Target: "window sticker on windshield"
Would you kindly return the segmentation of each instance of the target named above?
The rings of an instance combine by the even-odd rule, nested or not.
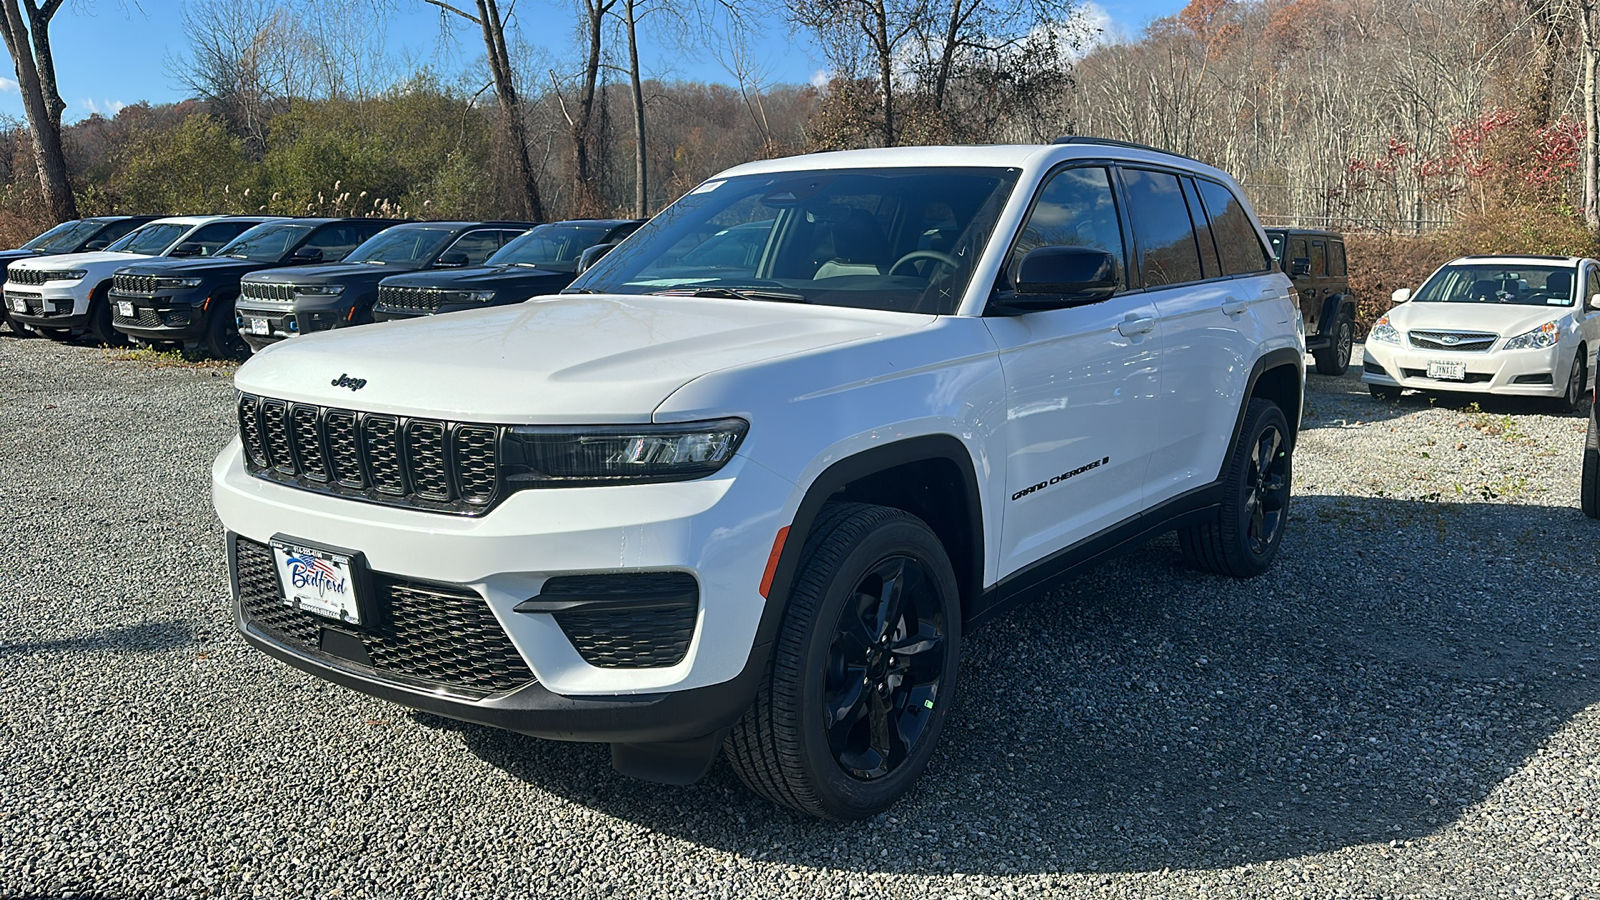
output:
[[[709,181],[702,184],[689,192],[691,195],[709,193],[724,184],[726,180],[720,180],[716,181]]]

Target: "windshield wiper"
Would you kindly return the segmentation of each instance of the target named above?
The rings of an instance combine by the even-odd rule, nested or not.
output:
[[[772,301],[798,303],[808,302],[803,295],[754,289],[723,287],[704,287],[700,288],[678,288],[649,292],[655,295],[737,299],[751,301]]]

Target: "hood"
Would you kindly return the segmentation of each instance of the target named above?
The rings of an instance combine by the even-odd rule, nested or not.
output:
[[[383,284],[390,287],[431,288],[446,290],[509,290],[522,287],[534,290],[559,290],[577,277],[572,274],[522,266],[495,266],[429,270],[392,276],[383,280]]]
[[[585,295],[535,300],[522,304],[310,334],[270,346],[242,366],[235,377],[239,390],[278,398],[382,412],[511,424],[594,424],[650,421],[653,410],[682,385],[711,372],[852,341],[914,331],[938,320],[933,316],[783,303],[717,299],[618,295]],[[333,385],[342,378],[362,381],[357,391]]]
[[[43,256],[28,260],[18,260],[16,264],[18,269],[56,271],[100,264],[123,264],[152,258],[147,255],[123,252],[97,251]]]
[[[1552,321],[1571,316],[1574,306],[1539,306],[1512,304],[1408,302],[1394,307],[1388,314],[1391,322],[1398,330],[1454,330],[1488,332],[1507,337],[1518,335]]]
[[[48,254],[41,254],[31,250],[15,249],[6,250],[0,251],[0,265],[6,265],[17,260],[41,257]]]
[[[199,275],[222,275],[242,273],[277,265],[273,263],[222,257],[192,258],[149,257],[118,270],[127,274],[147,274],[173,276],[192,274]]]
[[[330,263],[326,264],[301,265],[279,268],[250,279],[253,282],[263,282],[297,284],[319,284],[329,282],[347,282],[365,280],[377,281],[400,272],[410,272],[412,268],[393,265],[372,265],[360,263]]]

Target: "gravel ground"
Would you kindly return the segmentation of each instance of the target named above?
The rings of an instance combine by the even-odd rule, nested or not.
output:
[[[1275,569],[1243,585],[1180,568],[1174,539],[1161,539],[972,636],[960,696],[930,771],[911,797],[875,820],[849,827],[815,822],[751,798],[722,763],[700,784],[683,790],[634,782],[612,773],[604,746],[551,743],[419,715],[307,677],[249,648],[231,631],[221,530],[208,506],[208,464],[231,430],[228,371],[151,367],[94,349],[0,336],[0,536],[7,550],[0,590],[0,897],[1034,897],[1600,897],[1600,608],[1589,598],[1600,530],[1575,508],[1583,421],[1532,403],[1372,402],[1356,380],[1312,377],[1296,472],[1295,520]]]

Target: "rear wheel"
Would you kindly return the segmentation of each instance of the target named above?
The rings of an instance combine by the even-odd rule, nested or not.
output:
[[[206,331],[205,350],[216,359],[237,360],[248,357],[251,351],[238,330],[235,311],[235,297],[220,297],[214,299],[209,310]]]
[[[1180,546],[1187,561],[1199,569],[1239,578],[1251,578],[1267,570],[1278,552],[1287,523],[1292,481],[1292,448],[1287,420],[1277,405],[1264,399],[1250,400],[1243,425],[1223,479],[1223,500],[1214,521],[1179,530]]]
[[[842,821],[863,819],[888,807],[909,790],[928,763],[955,692],[962,615],[956,579],[942,544],[923,521],[899,509],[845,502],[826,508],[808,536],[768,673],[751,707],[728,735],[727,754],[737,775],[750,789],[768,799],[812,815]]]
[[[1401,389],[1397,387],[1377,385],[1369,385],[1369,391],[1372,397],[1377,400],[1391,402],[1400,400],[1401,395]]]
[[[1318,374],[1330,376],[1342,376],[1348,370],[1353,351],[1354,335],[1354,323],[1348,312],[1342,309],[1336,317],[1330,346],[1313,354]]]

